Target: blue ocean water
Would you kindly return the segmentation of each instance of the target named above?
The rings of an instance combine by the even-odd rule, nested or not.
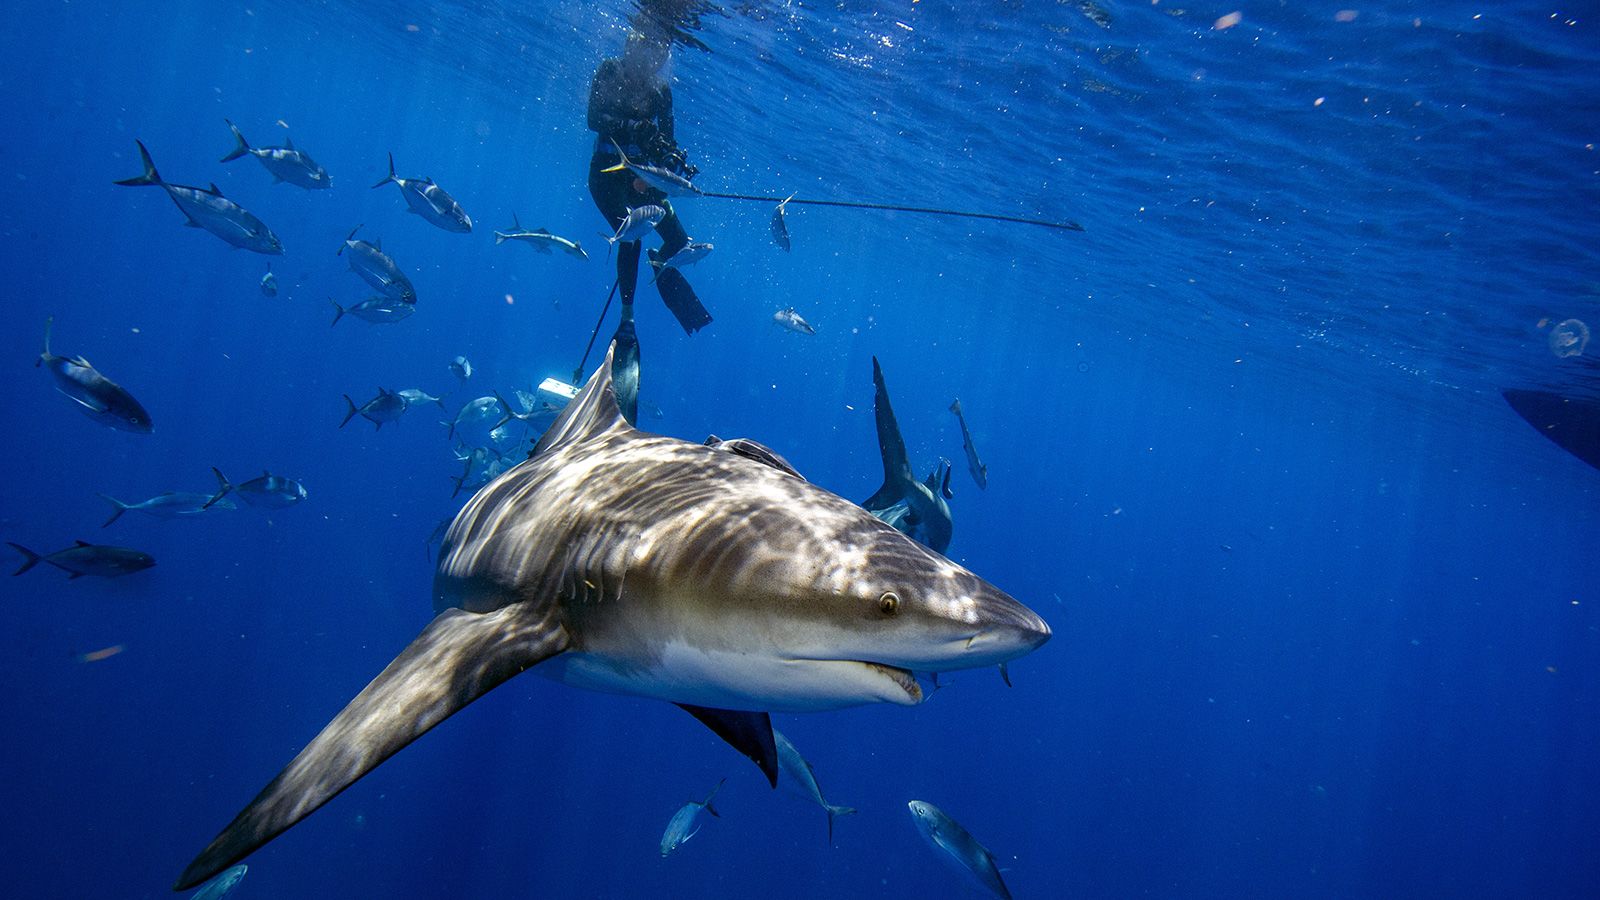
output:
[[[881,360],[915,467],[956,459],[953,557],[1042,613],[1056,637],[1012,668],[1013,689],[989,670],[959,674],[923,706],[778,717],[835,802],[857,807],[828,847],[822,812],[780,790],[678,709],[521,676],[474,704],[253,857],[236,897],[976,897],[919,840],[904,803],[934,801],[993,850],[1016,897],[1587,897],[1600,889],[1600,776],[1600,474],[1534,433],[1498,396],[1513,386],[1600,400],[1600,344],[1569,358],[1550,352],[1550,328],[1571,317],[1600,328],[1600,44],[1592,11],[1529,3],[1461,4],[936,3],[730,3],[671,62],[679,135],[709,190],[942,207],[1082,223],[1083,233],[929,216],[792,206],[792,254],[771,245],[767,205],[695,198],[678,204],[691,235],[718,248],[688,274],[716,322],[686,337],[647,287],[639,295],[647,429],[684,438],[751,436],[777,449],[813,482],[857,500],[878,488],[870,358]],[[12,436],[0,449],[0,538],[48,553],[81,539],[148,550],[158,566],[117,580],[73,579],[45,565],[3,584],[0,860],[16,896],[163,897],[185,862],[430,619],[428,538],[461,470],[430,407],[376,431],[359,419],[341,430],[342,398],[413,386],[460,402],[572,373],[612,280],[586,187],[588,77],[622,45],[632,5],[324,2],[19,3],[0,32],[0,86],[9,99],[0,150],[1,353]],[[171,182],[219,186],[283,238],[275,299],[257,290],[268,260],[188,228],[161,190],[111,185],[138,173],[137,138]],[[247,508],[188,523],[128,515],[102,531],[106,501],[212,488],[211,465],[240,481],[264,469],[302,479],[311,498],[282,512]],[[33,363],[52,315],[55,352],[87,357],[150,408],[154,434],[115,433],[79,416]],[[358,223],[412,275],[418,312],[400,325],[329,324],[333,308],[367,295],[335,250]],[[475,217],[472,235],[448,234],[407,213],[393,186],[371,191],[392,151],[401,175],[433,176]],[[275,184],[253,159],[217,162],[233,146],[224,117],[260,146],[291,138],[333,174],[327,192]],[[655,847],[671,813],[724,778],[719,819],[664,861]],[[513,217],[583,240],[588,262],[491,241]],[[967,478],[950,400],[959,394],[990,472],[987,491]],[[793,304],[819,331],[809,338],[778,330],[771,313]],[[478,369],[465,388],[445,368],[460,353]]]

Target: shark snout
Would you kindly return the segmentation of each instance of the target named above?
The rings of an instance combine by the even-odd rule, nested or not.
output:
[[[978,666],[1002,663],[1025,655],[1037,649],[1051,637],[1051,629],[1045,621],[1029,608],[1005,594],[995,591],[981,606],[979,629],[968,641],[962,666]]]

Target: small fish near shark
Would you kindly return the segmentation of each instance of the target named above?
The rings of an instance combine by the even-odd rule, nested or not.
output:
[[[629,159],[614,139],[612,143],[621,161],[616,165],[603,169],[601,173],[612,173],[620,171],[625,168],[646,184],[669,197],[688,197],[701,196],[704,192],[683,175],[662,167],[636,162]]]
[[[347,394],[343,396],[347,403],[348,410],[340,426],[342,429],[357,414],[375,423],[375,430],[380,430],[383,424],[396,420],[405,413],[409,406],[404,397],[399,394],[379,387],[376,397],[358,406]]]
[[[390,183],[396,184],[408,206],[408,210],[443,230],[456,233],[470,233],[472,229],[472,220],[458,202],[447,192],[430,178],[418,179],[407,179],[396,176],[392,152],[388,157],[389,170],[387,176],[372,186],[374,190]]]
[[[304,501],[308,495],[304,485],[293,479],[276,475],[264,470],[262,476],[237,484],[231,483],[217,467],[211,468],[219,484],[219,492],[205,506],[227,501],[222,499],[231,492],[252,506],[271,509],[284,509]]]
[[[54,355],[49,348],[54,317],[48,317],[46,325],[43,351],[35,363],[35,367],[45,367],[55,380],[58,391],[73,400],[79,410],[98,423],[115,430],[144,434],[153,433],[153,424],[150,415],[128,391],[99,372],[82,356],[72,358]]]
[[[346,315],[350,315],[373,324],[394,324],[410,317],[415,311],[415,304],[379,296],[374,296],[348,307],[342,306],[330,297],[329,301],[337,310],[329,327],[335,326]]]
[[[790,306],[776,311],[773,315],[773,320],[776,324],[791,332],[806,335],[816,335],[816,329],[811,325],[796,311],[794,307]]]
[[[804,796],[822,808],[827,814],[829,846],[833,844],[834,821],[838,816],[855,814],[857,809],[828,803],[824,798],[812,766],[786,736],[774,727],[773,734],[781,770]]]
[[[260,280],[259,285],[259,289],[264,296],[271,297],[276,297],[278,293],[278,286],[276,276],[272,271],[270,261],[267,270]]]
[[[980,458],[965,420],[963,410],[958,398],[951,403],[949,410],[958,420],[963,440],[963,445],[968,465],[969,473],[981,491],[987,488],[987,466]]]
[[[69,581],[85,576],[106,577],[120,577],[155,566],[155,560],[150,554],[127,548],[92,544],[79,540],[74,546],[49,554],[40,554],[18,544],[6,542],[24,556],[24,562],[12,575],[19,576],[29,571],[42,561],[68,573]]]
[[[138,503],[128,504],[106,494],[99,495],[114,506],[114,511],[101,527],[108,527],[118,520],[125,512],[134,511],[155,518],[168,520],[200,517],[213,510],[235,509],[235,504],[224,498],[232,488],[217,469],[212,469],[218,480],[218,490],[211,494],[191,492],[166,492]]]
[[[342,255],[346,249],[350,251],[349,264],[351,269],[384,297],[402,303],[415,304],[417,299],[415,290],[409,279],[399,268],[393,259],[383,252],[379,241],[370,242],[355,239],[355,235],[362,226],[358,225],[349,234],[336,255]]]
[[[724,777],[711,791],[704,801],[691,801],[686,803],[675,812],[663,833],[659,848],[661,857],[665,858],[700,831],[699,819],[702,812],[709,812],[712,816],[720,818],[720,814],[711,803],[726,781]]]
[[[248,154],[254,156],[273,177],[275,183],[287,183],[306,189],[325,189],[331,187],[331,179],[325,169],[304,152],[295,148],[292,141],[286,138],[283,147],[251,147],[234,123],[225,119],[236,141],[235,148],[219,160],[224,163],[238,159]]]
[[[524,229],[520,224],[517,215],[513,212],[513,224],[508,230],[495,232],[495,242],[497,246],[508,241],[519,242],[543,254],[551,254],[553,248],[558,248],[568,254],[577,258],[587,260],[588,255],[578,242],[559,236],[542,227],[531,230]]]
[[[136,141],[143,165],[142,175],[114,182],[120,186],[158,186],[164,189],[186,218],[185,225],[206,230],[234,247],[264,254],[280,255],[284,252],[280,240],[262,221],[239,205],[223,196],[221,190],[213,183],[208,189],[167,183],[158,173],[148,151],[141,141]]]
[[[872,703],[915,705],[925,699],[918,675],[988,666],[1027,655],[1048,640],[1051,629],[1034,612],[968,570],[916,543],[856,505],[772,463],[753,441],[728,441],[708,446],[638,431],[622,418],[612,386],[613,349],[525,460],[473,495],[443,538],[432,593],[437,616],[189,865],[175,885],[186,890],[224,870],[305,818],[405,746],[503,682],[530,668],[571,686],[675,702],[754,762],[775,786],[779,764],[768,711],[819,711]]]
[[[666,210],[658,205],[652,204],[631,208],[613,235],[600,234],[608,243],[608,260],[611,251],[619,243],[624,243],[640,239],[665,218]]]
[[[772,215],[770,225],[772,237],[776,245],[786,252],[791,251],[791,239],[786,224],[786,207],[788,202],[796,196],[792,194],[776,205]]]
[[[1011,894],[1002,880],[1000,870],[991,853],[957,822],[933,804],[913,799],[908,804],[916,828],[932,848],[940,852],[941,859],[972,882],[975,886],[1001,900],[1011,900]]]

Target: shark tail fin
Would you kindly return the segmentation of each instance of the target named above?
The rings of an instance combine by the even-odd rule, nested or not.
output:
[[[388,153],[388,173],[385,178],[381,180],[372,186],[375,189],[383,186],[387,184],[396,182],[396,175],[393,160],[392,152]]]
[[[228,162],[240,158],[250,151],[250,147],[239,129],[230,120],[224,119],[236,141],[236,147],[219,161]]]
[[[497,246],[502,244],[508,239],[505,235],[499,232],[495,232],[495,245]]]
[[[229,482],[219,468],[212,466],[212,470],[218,482],[219,487],[217,493],[204,504],[202,509],[208,509],[219,501],[234,489],[234,485]]]
[[[109,495],[101,493],[100,496],[107,501],[112,504],[115,508],[109,518],[102,524],[102,528],[107,527],[119,519],[122,514],[132,507],[128,504],[124,503]]]
[[[340,428],[345,427],[348,423],[359,411],[357,407],[349,395],[345,394],[343,396],[347,403],[348,410],[344,418],[341,423]]]
[[[832,846],[834,841],[834,822],[837,817],[847,815],[851,815],[858,812],[855,808],[837,805],[832,805],[824,804],[824,808],[827,814],[828,820],[828,835],[829,845]]]
[[[519,602],[485,614],[450,608],[439,615],[287,765],[181,874],[174,889],[187,890],[214,876],[302,820],[402,748],[507,679],[566,650],[570,641],[553,608]]]
[[[329,327],[335,326],[340,319],[346,314],[347,310],[331,298],[329,298],[329,302],[335,307],[336,313]]]
[[[156,169],[145,145],[141,141],[135,140],[140,153],[143,169],[142,175],[114,182],[114,184],[122,186],[158,186],[164,183]]]
[[[23,555],[24,559],[22,564],[13,574],[13,576],[21,575],[30,570],[40,562],[43,557],[39,554],[13,542],[7,542],[9,546],[16,550]]]

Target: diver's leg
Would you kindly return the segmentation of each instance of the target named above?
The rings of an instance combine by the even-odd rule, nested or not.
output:
[[[588,182],[589,190],[597,208],[606,219],[614,234],[629,212],[629,202],[635,193],[632,188],[633,173],[625,171],[609,173],[602,171],[609,165],[611,158],[597,153],[591,160]],[[640,252],[640,241],[617,244],[617,279],[622,301],[624,316],[631,320],[633,303],[636,289],[638,260]]]
[[[692,334],[711,322],[712,318],[680,271],[675,268],[664,268],[659,270],[655,283],[663,301],[687,333]],[[682,249],[688,242],[688,236],[674,210],[668,205],[668,213],[655,228],[664,241],[658,258],[664,260]]]

